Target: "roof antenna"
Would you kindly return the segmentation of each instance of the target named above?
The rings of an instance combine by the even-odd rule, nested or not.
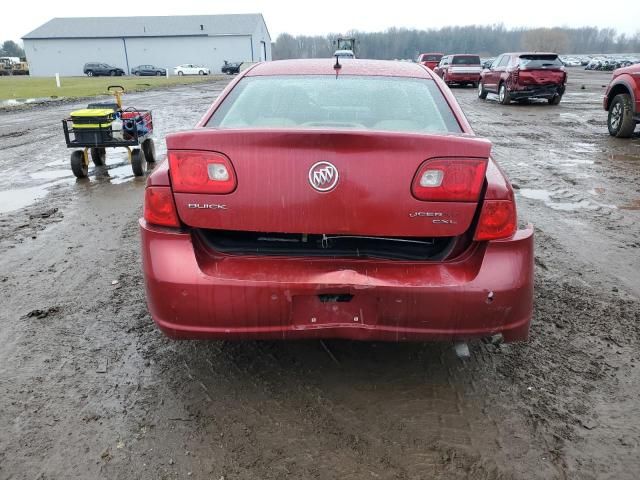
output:
[[[336,70],[338,70],[342,68],[342,66],[339,62],[339,55],[337,54],[335,55],[336,61],[336,62],[333,68]]]

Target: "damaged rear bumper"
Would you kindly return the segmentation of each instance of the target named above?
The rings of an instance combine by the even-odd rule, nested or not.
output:
[[[518,89],[510,90],[510,95],[512,99],[531,98],[552,98],[558,95],[562,96],[565,91],[565,87],[562,85],[557,85],[528,86]]]
[[[189,232],[178,232],[151,226],[140,220],[148,308],[155,322],[164,333],[173,338],[264,339],[340,338],[361,340],[412,341],[465,339],[502,333],[506,341],[525,340],[528,335],[533,303],[533,227],[518,231],[510,240],[477,243],[458,259],[445,262],[423,262],[321,258],[299,258],[219,254],[210,250]]]

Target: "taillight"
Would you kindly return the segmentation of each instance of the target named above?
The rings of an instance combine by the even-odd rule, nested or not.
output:
[[[482,159],[431,159],[423,163],[418,170],[412,183],[412,192],[415,198],[426,201],[443,201],[474,202],[478,200],[484,181],[487,161]]]
[[[179,193],[194,193],[227,194],[235,190],[237,183],[235,172],[229,158],[219,153],[202,151],[179,150],[168,152],[169,169],[173,190]]]
[[[473,240],[480,241],[501,239],[510,237],[516,231],[517,223],[517,218],[515,204],[512,200],[484,200],[475,235]]]
[[[171,188],[166,186],[148,186],[145,191],[145,197],[143,211],[144,219],[151,224],[170,227],[178,227],[180,226]]]

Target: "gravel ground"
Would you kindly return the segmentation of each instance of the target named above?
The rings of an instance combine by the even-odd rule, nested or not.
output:
[[[536,296],[531,338],[527,344],[497,345],[475,342],[469,361],[456,359],[450,345],[325,342],[333,357],[317,342],[178,342],[165,339],[153,325],[146,309],[140,266],[137,219],[140,215],[144,181],[133,177],[123,151],[109,152],[108,165],[83,182],[71,177],[59,119],[79,105],[64,104],[0,114],[0,282],[2,294],[0,321],[0,479],[175,478],[232,479],[333,478],[635,479],[640,468],[640,138],[621,140],[609,138],[600,100],[610,74],[570,70],[569,90],[559,107],[537,104],[501,106],[493,98],[481,102],[473,89],[455,88],[455,93],[477,133],[494,141],[494,155],[517,187],[520,223],[531,222],[536,226]],[[221,82],[127,96],[127,103],[154,109],[159,152],[163,154],[165,133],[193,125],[226,83]]]

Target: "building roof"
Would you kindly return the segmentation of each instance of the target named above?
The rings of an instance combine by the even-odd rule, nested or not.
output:
[[[424,66],[418,63],[383,60],[340,59],[341,68],[337,74],[344,75],[390,76],[399,77],[409,77],[429,79],[433,77]],[[334,67],[336,60],[332,57],[321,59],[302,59],[273,61],[258,64],[247,72],[247,76],[299,75],[336,75]]]
[[[26,35],[22,39],[86,38],[159,37],[188,36],[250,35],[256,31],[259,22],[265,22],[261,14],[229,14],[227,15],[153,16],[125,17],[96,17],[54,18]]]

